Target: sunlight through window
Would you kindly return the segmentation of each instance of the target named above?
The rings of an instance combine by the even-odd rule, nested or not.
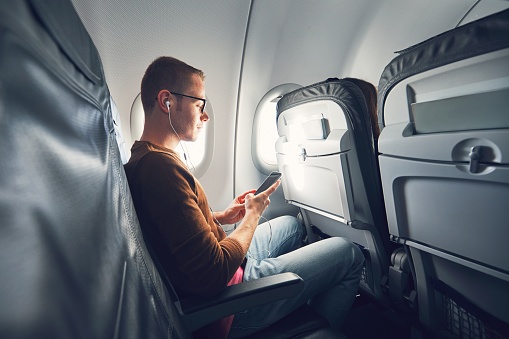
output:
[[[278,137],[276,118],[276,107],[277,103],[282,96],[289,92],[302,87],[300,85],[288,83],[277,86],[266,93],[259,103],[255,113],[253,127],[252,154],[254,163],[259,170],[266,173],[277,169],[277,165],[275,145]]]

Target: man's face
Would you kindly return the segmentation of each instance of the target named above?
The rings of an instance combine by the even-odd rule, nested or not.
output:
[[[209,118],[205,108],[202,113],[202,108],[204,108],[204,101],[187,97],[190,96],[205,99],[205,88],[204,83],[198,75],[193,75],[190,81],[190,84],[187,89],[183,94],[187,96],[174,95],[177,102],[177,108],[171,111],[171,121],[181,140],[186,141],[193,141],[197,140],[199,133],[203,127],[203,125]]]

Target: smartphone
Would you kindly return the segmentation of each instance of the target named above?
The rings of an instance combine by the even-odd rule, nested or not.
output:
[[[266,190],[267,189],[279,179],[282,175],[280,172],[274,171],[273,170],[258,188],[254,195],[256,195]]]

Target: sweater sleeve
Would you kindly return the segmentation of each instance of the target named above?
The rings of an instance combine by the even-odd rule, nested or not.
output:
[[[227,237],[215,222],[202,187],[190,172],[171,156],[159,153],[153,153],[146,156],[139,166],[139,174],[142,210],[146,214],[144,222],[151,230],[152,237],[155,242],[156,252],[177,290],[182,290],[190,293],[204,296],[216,294],[226,286],[244,259],[244,253],[239,243],[235,240]]]

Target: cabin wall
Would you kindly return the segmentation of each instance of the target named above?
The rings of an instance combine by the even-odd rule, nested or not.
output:
[[[206,93],[216,115],[211,118],[215,131],[213,159],[207,171],[200,179],[207,192],[212,208],[218,210],[227,206],[233,198],[233,147],[238,87],[245,35],[251,2],[247,0],[202,1],[198,0],[174,1],[156,0],[152,1],[96,0],[71,0],[99,51],[105,71],[106,78],[113,98],[120,112],[122,129],[124,133],[126,151],[130,156],[130,148],[134,140],[131,136],[130,125],[130,113],[133,102],[140,91],[141,80],[147,66],[157,57],[165,55],[174,56],[205,72],[206,76]]]
[[[214,113],[208,125],[215,130],[212,162],[200,180],[207,192],[212,208],[218,210],[224,208],[236,194],[258,186],[265,176],[256,169],[251,156],[252,123],[257,105],[264,94],[274,87],[283,83],[306,85],[332,77],[359,77],[376,84],[385,65],[395,56],[394,52],[431,37],[455,26],[476,0],[387,0],[383,1],[361,0],[287,0],[269,1],[263,0],[173,1],[155,0],[147,2],[116,0],[72,0],[100,53],[110,91],[119,110],[127,155],[136,136],[131,137],[130,122],[131,105],[139,92],[141,79],[146,68],[151,61],[162,55],[174,56],[204,71],[206,75],[206,91]],[[508,7],[509,1],[497,0],[482,0],[464,21],[471,20]],[[280,214],[289,211],[283,200],[282,190],[278,190],[272,201],[269,216],[276,210]]]
[[[339,76],[343,73],[341,60],[347,58],[348,50],[341,44],[332,42],[345,41],[345,45],[351,44],[355,37],[351,32],[355,32],[356,22],[348,21],[348,17],[357,16],[361,21],[369,19],[369,1],[351,1],[322,0],[317,7],[317,2],[289,0],[272,2],[254,0],[248,30],[240,89],[236,144],[235,181],[235,189],[237,194],[258,185],[266,175],[259,172],[254,165],[251,153],[252,128],[255,110],[262,96],[275,86],[285,83],[294,83],[306,85],[335,76]],[[277,214],[294,213],[296,211],[285,204],[282,190],[280,188],[271,198],[271,205],[265,216],[269,218]],[[348,10],[344,10],[344,5]]]
[[[266,175],[259,172],[252,161],[251,150],[252,127],[255,110],[262,96],[275,86],[285,83],[296,83],[304,86],[333,77],[359,77],[376,85],[384,68],[395,56],[394,52],[419,42],[454,27],[476,0],[392,1],[353,1],[323,0],[316,2],[302,0],[254,1],[249,23],[240,88],[236,141],[235,188],[237,194],[258,185]],[[271,203],[269,215],[280,214],[290,210],[285,206],[282,191],[278,190]]]

